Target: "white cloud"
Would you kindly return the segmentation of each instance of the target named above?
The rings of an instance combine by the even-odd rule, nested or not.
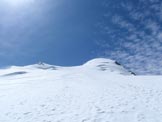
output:
[[[158,34],[158,38],[162,43],[162,32],[159,32]]]
[[[133,7],[131,3],[123,3],[122,2],[121,7],[125,9],[127,14],[123,16],[124,15],[119,12],[113,13],[116,15],[113,15],[112,20],[113,25],[118,27],[118,29],[114,30],[113,28],[109,29],[109,33],[108,33],[110,38],[113,36],[120,44],[117,45],[117,47],[113,47],[116,49],[110,50],[112,51],[105,49],[104,55],[115,59],[122,62],[127,67],[134,71],[138,74],[162,74],[162,55],[161,57],[162,51],[162,30],[161,25],[162,19],[162,2],[158,0],[140,0],[138,5],[134,6]],[[99,44],[102,45],[102,42]],[[110,45],[108,41],[107,43]],[[112,30],[113,34],[111,32]]]

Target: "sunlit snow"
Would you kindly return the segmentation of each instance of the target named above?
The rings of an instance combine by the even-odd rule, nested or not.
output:
[[[63,67],[50,65],[43,63],[27,66],[21,67],[13,66],[9,68],[0,70],[0,122],[162,122],[162,76],[136,76],[134,75],[116,62],[108,59],[94,59],[80,66],[70,67]]]

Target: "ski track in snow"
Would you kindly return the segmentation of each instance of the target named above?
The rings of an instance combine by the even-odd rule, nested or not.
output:
[[[111,75],[107,75],[107,73],[101,72],[96,71],[96,73],[82,69],[74,69],[76,68],[68,70],[64,69],[62,70],[50,71],[36,70],[32,71],[28,74],[24,74],[19,76],[5,77],[0,77],[0,122],[162,122],[162,86],[160,86],[162,81],[162,76],[133,76]]]

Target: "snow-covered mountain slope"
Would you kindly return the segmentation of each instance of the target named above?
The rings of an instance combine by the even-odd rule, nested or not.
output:
[[[136,74],[127,70],[120,64],[116,61],[108,59],[102,58],[98,58],[96,59],[91,60],[84,64],[84,67],[87,67],[87,69],[97,70],[102,71],[104,71],[108,74],[115,74],[130,75],[134,75]]]
[[[0,122],[162,122],[162,76],[134,76],[129,72],[119,65],[115,64],[114,61],[106,59],[94,59],[81,66],[73,67],[61,67],[44,64],[37,64],[28,66],[20,67],[12,67],[5,69],[0,70]],[[98,65],[104,65],[104,70]]]

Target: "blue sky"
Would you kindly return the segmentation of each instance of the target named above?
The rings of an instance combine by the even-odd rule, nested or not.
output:
[[[105,57],[117,60],[127,68],[138,74],[162,74],[162,63],[162,31],[161,27],[162,19],[162,2],[159,0],[81,0],[79,1],[73,0],[10,0],[0,0],[0,58],[1,60],[0,67],[11,65],[23,65],[32,64],[41,61],[52,64],[66,66],[79,65],[93,58],[101,57]]]

